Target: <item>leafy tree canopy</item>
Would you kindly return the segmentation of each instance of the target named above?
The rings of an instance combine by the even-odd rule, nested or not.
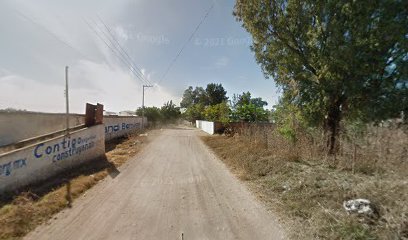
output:
[[[219,84],[211,83],[207,85],[206,89],[206,93],[208,100],[208,104],[206,105],[216,105],[228,100],[228,98],[226,95],[227,93],[222,85],[223,84]]]
[[[196,87],[194,90],[192,86],[190,86],[184,91],[183,96],[180,105],[181,108],[187,108],[195,104],[196,104],[200,103],[204,105],[208,105],[208,95],[204,88],[200,87]]]
[[[154,107],[145,107],[144,110],[144,115],[148,120],[150,122],[155,125],[156,124],[162,120],[162,117],[160,108]],[[136,110],[136,113],[138,116],[142,116],[142,111],[143,111],[141,107]]]
[[[333,0],[329,1],[317,0],[302,1],[298,0],[236,0],[234,14],[253,38],[252,49],[266,76],[271,76],[282,89],[287,101],[299,108],[308,124],[322,125],[331,132],[330,143],[330,152],[333,152],[340,122],[343,118],[350,119],[361,119],[367,122],[380,120],[397,116],[407,108],[408,68],[407,64],[408,32],[408,7],[406,1],[386,0],[367,0],[351,1]]]
[[[194,87],[190,86],[184,91],[183,95],[182,100],[180,103],[180,107],[183,108],[187,108],[191,106],[196,103],[196,94],[195,96],[193,88]]]
[[[231,110],[227,103],[225,102],[223,102],[218,104],[210,106],[207,106],[204,111],[204,118],[208,121],[215,121],[224,123],[228,123],[230,119]]]
[[[209,83],[205,89],[201,87],[196,87],[194,90],[192,86],[190,86],[184,91],[182,100],[179,107],[186,108],[190,107],[195,104],[201,104],[205,106],[215,105],[223,102],[229,100],[225,93],[227,93],[221,84]]]
[[[233,113],[233,117],[232,117],[235,121],[254,122],[267,122],[269,118],[269,112],[261,107],[257,107],[257,106],[251,103],[249,104],[242,105],[237,107]]]
[[[179,118],[181,114],[180,109],[180,108],[175,105],[172,101],[169,101],[162,106],[160,110],[161,111],[162,119],[166,122],[173,122]]]
[[[204,119],[204,105],[201,104],[201,103],[197,103],[199,104],[196,104],[189,106],[183,114],[184,118],[190,122],[194,124],[196,120],[200,120]]]
[[[260,122],[268,121],[269,112],[263,108],[268,104],[260,98],[252,98],[250,92],[245,92],[241,94],[234,94],[229,106],[227,99],[226,92],[221,84],[216,84],[212,83],[207,85],[205,91],[202,87],[197,87],[194,89],[190,86],[185,90],[180,106],[186,108],[184,114],[184,118],[193,123],[197,120],[201,120],[216,121],[226,123],[230,121],[240,121],[253,122],[262,121]]]
[[[167,101],[161,108],[155,107],[145,107],[144,110],[144,115],[148,120],[150,122],[154,125],[158,124],[159,123],[170,123],[176,121],[180,116],[181,115],[179,107],[178,107],[171,101]],[[142,116],[143,109],[141,107],[136,110],[136,114],[139,116]]]
[[[241,94],[234,94],[232,98],[231,104],[234,109],[240,106],[251,104],[253,104],[257,107],[263,108],[264,107],[268,105],[268,103],[267,102],[262,100],[262,98],[253,98],[252,99],[251,94],[248,90],[248,92],[244,92]]]
[[[255,122],[262,121],[260,122],[268,121],[268,111],[264,110],[264,106],[267,106],[267,102],[262,100],[262,98],[252,98],[250,91],[239,94],[234,94],[232,98],[231,105],[233,110],[232,113],[232,119],[235,121]]]

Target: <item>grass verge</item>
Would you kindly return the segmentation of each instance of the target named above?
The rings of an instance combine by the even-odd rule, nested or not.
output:
[[[68,207],[67,200],[67,182],[70,182],[70,190],[72,198],[75,199],[107,176],[115,177],[118,173],[117,168],[139,152],[147,142],[147,138],[143,136],[139,136],[135,134],[125,138],[114,140],[106,144],[106,158],[101,159],[97,159],[87,164],[61,174],[57,177],[49,179],[45,182],[40,183],[22,190],[11,196],[4,197],[0,201],[0,239],[20,239],[37,226],[52,218],[58,212]]]
[[[206,136],[201,138],[239,178],[247,183],[252,191],[270,208],[282,218],[292,239],[408,239],[408,180],[404,171],[397,171],[402,165],[389,168],[379,172],[367,174],[362,171],[355,172],[348,170],[331,167],[328,163],[322,160],[311,161],[297,157],[289,151],[283,154],[276,150],[285,146],[274,146],[276,151],[272,151],[261,144],[256,144],[248,138],[243,136],[226,137],[222,136]],[[343,208],[343,201],[355,198],[367,198],[374,204],[376,213],[374,217],[365,217],[347,214]]]

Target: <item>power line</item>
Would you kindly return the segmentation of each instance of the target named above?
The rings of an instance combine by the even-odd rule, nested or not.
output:
[[[100,19],[101,21],[108,30],[112,38],[117,43],[120,49],[112,42],[109,37],[106,37],[114,46],[122,57],[122,59],[115,51],[95,29],[91,26],[89,22],[83,19],[86,23],[94,32],[104,43],[124,64],[128,66],[131,72],[144,84],[146,82],[151,85],[150,81],[147,80],[141,70],[137,66],[133,66],[131,62],[126,58],[120,50],[121,49],[126,55],[133,63],[135,65],[133,61],[130,57],[122,47],[111,32],[107,25]],[[90,57],[84,54],[76,48],[56,35],[56,34],[37,22],[33,19],[25,14],[24,14],[16,9],[12,9],[16,12],[16,14],[35,25],[50,35],[55,39],[61,43],[75,51],[82,57],[91,59]],[[106,36],[106,34],[102,29],[101,32]],[[137,69],[137,71],[134,70]]]
[[[68,47],[77,52],[81,57],[91,59],[90,57],[86,55],[76,48],[74,47],[70,44],[57,36],[56,34],[37,22],[33,19],[25,14],[16,9],[12,9],[16,12],[16,14],[30,22],[40,28],[51,36],[58,41]],[[146,82],[150,84],[150,82],[146,80],[146,79],[139,69],[140,73],[135,71],[136,68],[131,65],[130,63],[126,62],[126,58],[123,55],[121,56],[125,59],[121,59],[126,65],[130,66],[132,73],[134,74],[144,83]],[[89,23],[85,20],[85,21],[88,25],[98,36],[115,54],[117,56],[115,50],[110,47],[108,43],[98,34],[96,30],[91,27]]]
[[[119,47],[113,42],[111,38],[99,25],[99,24],[94,21],[93,21],[97,29],[104,35],[105,39],[107,39],[111,44],[111,48],[112,46],[115,48],[116,52],[115,54],[117,54],[118,53],[121,57],[123,62],[124,61],[125,61],[128,67],[133,69],[133,71],[132,72],[140,79],[145,82],[147,82],[147,81],[144,77],[144,76],[141,72],[139,73],[131,62],[126,57],[121,51]]]
[[[112,39],[116,42],[117,46],[120,48],[121,52],[125,54],[132,65],[142,76],[150,85],[152,84],[149,79],[146,78],[142,71],[137,65],[135,62],[130,56],[125,49],[121,45],[112,32],[111,28],[105,23],[99,15],[98,13],[97,16],[100,21],[104,26]]]
[[[105,39],[100,35],[96,29],[92,27],[90,23],[85,19],[83,19],[90,29],[97,35],[99,39],[103,41],[103,42],[114,54],[117,57],[128,67],[129,67],[129,69],[144,85],[145,83],[145,81],[140,77],[138,73],[134,71],[133,67],[123,59],[123,56],[119,56],[115,50],[116,49],[113,49]]]
[[[213,8],[214,7],[214,3],[212,3],[211,7],[208,9],[206,13],[202,19],[196,27],[188,39],[179,51],[174,59],[170,63],[168,67],[164,73],[158,84],[160,84],[164,79],[178,58],[182,53],[185,48],[192,39],[201,26],[204,22],[208,16],[210,12]]]
[[[93,21],[96,27],[94,29],[95,32],[98,36],[111,50],[126,66],[130,69],[132,73],[144,83],[146,82],[142,75],[135,71],[135,69],[131,63],[129,61],[119,49],[113,42],[104,30],[94,21]],[[96,29],[97,29],[102,33],[104,37],[103,37],[98,33],[97,33]],[[110,44],[104,40],[106,39],[112,44]],[[113,49],[112,47],[113,45]]]
[[[115,53],[115,55],[121,59],[132,71],[138,78],[144,82],[146,82],[142,75],[137,72],[135,72],[135,68],[134,67],[120,50],[118,46],[116,45],[115,44],[105,31],[94,21],[93,21],[96,27],[94,28],[97,29],[103,34],[104,38],[110,42],[110,45],[105,41],[104,42],[109,45],[111,50]]]
[[[23,18],[40,28],[44,31],[48,33],[50,35],[55,39],[61,43],[77,52],[82,57],[91,59],[90,57],[82,53],[81,51],[74,47],[72,45],[58,37],[55,33],[51,31],[28,16],[16,9],[13,9],[17,14],[18,15]]]

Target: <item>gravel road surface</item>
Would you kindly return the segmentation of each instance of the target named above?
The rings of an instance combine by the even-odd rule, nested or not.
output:
[[[159,239],[180,239],[189,240],[243,239],[247,240],[268,239],[283,239],[283,233],[276,219],[264,208],[238,179],[233,176],[222,162],[214,156],[200,140],[198,136],[204,133],[194,129],[182,127],[155,131],[151,135],[152,141],[135,157],[131,159],[119,169],[120,173],[114,177],[108,177],[74,202],[74,206],[57,214],[52,220],[27,235],[25,239],[48,239],[52,240],[67,239],[77,240],[108,239],[138,239],[142,240]]]

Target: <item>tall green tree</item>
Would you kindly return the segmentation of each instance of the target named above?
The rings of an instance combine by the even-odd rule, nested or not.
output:
[[[201,104],[205,106],[208,106],[209,104],[208,96],[206,90],[202,87],[196,87],[194,91],[195,97],[194,105],[195,104]]]
[[[234,109],[239,106],[251,104],[253,104],[257,107],[263,108],[264,107],[268,105],[268,103],[267,102],[262,100],[262,98],[253,98],[252,99],[251,94],[248,90],[248,92],[244,92],[241,94],[234,94],[232,98],[231,104]]]
[[[190,86],[184,91],[183,95],[182,100],[180,103],[180,107],[183,108],[187,108],[195,104],[196,100],[196,96],[195,94],[192,86]]]
[[[246,104],[249,104],[251,99],[251,94],[248,90],[248,92],[244,92],[241,94],[234,94],[230,103],[233,109],[235,110],[238,106]]]
[[[334,153],[341,120],[357,118],[369,122],[397,116],[407,108],[408,68],[407,64],[408,32],[408,2],[397,0],[361,0],[357,1],[329,0],[236,0],[234,14],[253,38],[252,49],[266,76],[272,77],[281,88],[288,101],[298,107],[308,124],[323,125],[330,133],[328,144],[330,153]]]
[[[226,119],[224,114],[221,112],[227,112],[223,104],[228,100],[227,93],[221,84],[209,83],[205,89],[202,87],[196,87],[194,90],[192,86],[188,87],[184,92],[180,107],[186,108],[185,112],[183,113],[183,117],[187,120],[193,123],[197,120],[203,119],[207,118],[204,112],[206,108],[212,106],[207,110],[207,114],[211,118],[217,116],[224,121]]]
[[[216,105],[228,100],[228,98],[226,95],[227,93],[222,85],[223,84],[219,84],[211,83],[207,85],[206,89],[206,93],[208,100],[208,105]]]
[[[226,93],[227,93],[221,83],[219,84],[211,83],[206,86],[206,90],[202,87],[197,87],[193,90],[193,86],[190,86],[184,91],[181,103],[180,102],[180,107],[187,108],[195,104],[201,104],[204,106],[216,105],[228,100]]]
[[[190,86],[184,91],[183,95],[182,100],[180,103],[180,107],[183,108],[187,108],[199,103],[205,106],[206,106],[210,105],[209,100],[209,98],[206,90],[202,87],[196,87],[194,90],[192,86]]]

